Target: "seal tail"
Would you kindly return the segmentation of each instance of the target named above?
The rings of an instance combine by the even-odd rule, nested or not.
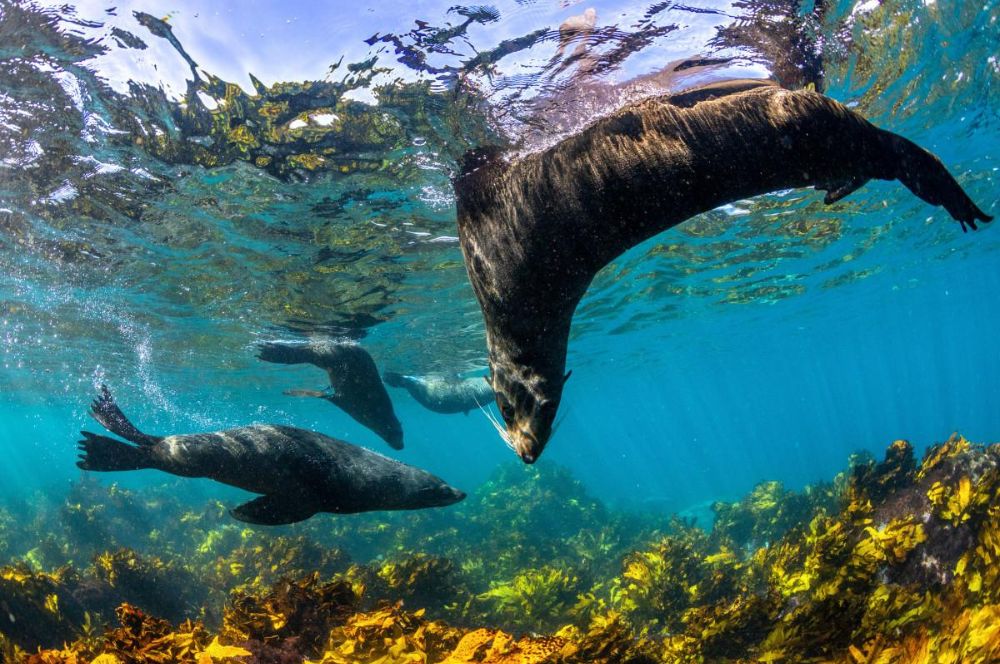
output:
[[[987,214],[976,205],[937,157],[909,140],[890,132],[884,132],[892,154],[895,158],[895,176],[918,197],[935,206],[943,206],[952,217],[960,223],[963,231],[967,231],[969,227],[977,231],[976,222],[989,222],[994,218]]]
[[[126,471],[153,467],[148,446],[133,445],[108,437],[99,435],[86,431],[81,431],[82,439],[77,443],[81,454],[76,464],[80,469],[98,471]]]
[[[101,395],[92,402],[90,415],[109,431],[129,441],[142,446],[152,445],[160,441],[160,437],[152,436],[139,431],[128,419],[117,405],[107,385],[101,385]]]

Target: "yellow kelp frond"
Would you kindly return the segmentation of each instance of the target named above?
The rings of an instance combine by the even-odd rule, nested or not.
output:
[[[834,482],[792,493],[776,482],[760,482],[742,501],[715,504],[718,520],[710,533],[696,527],[691,519],[663,517],[654,522],[630,521],[589,497],[564,469],[540,467],[503,469],[456,511],[309,521],[281,534],[232,525],[218,503],[196,512],[163,498],[140,497],[120,488],[77,487],[63,513],[74,532],[88,533],[106,518],[114,525],[101,532],[127,532],[134,510],[172,510],[156,533],[130,532],[132,540],[175,547],[158,557],[119,545],[94,553],[93,564],[81,571],[67,566],[47,574],[36,569],[82,545],[64,534],[33,537],[20,565],[0,568],[0,649],[15,664],[135,664],[142,662],[197,664],[249,661],[304,661],[326,664],[582,664],[591,662],[672,663],[957,664],[1000,661],[1000,446],[985,448],[957,436],[931,450],[918,468],[908,442],[894,441],[880,463],[863,454]],[[352,566],[343,551],[356,539],[368,544]],[[105,501],[103,510],[83,509],[89,501]]]
[[[238,593],[232,597],[225,611],[221,635],[232,644],[253,640],[279,647],[286,639],[294,639],[299,650],[311,654],[317,653],[333,627],[344,623],[357,607],[359,599],[349,582],[342,580],[322,583],[317,572],[295,580],[281,579],[267,592],[260,594]]]

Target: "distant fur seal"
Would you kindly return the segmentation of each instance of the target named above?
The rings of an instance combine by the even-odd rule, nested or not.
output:
[[[466,495],[429,473],[368,450],[315,432],[286,426],[255,425],[215,432],[161,437],[142,433],[121,412],[107,387],[102,387],[102,394],[92,403],[91,415],[107,429],[133,444],[84,431],[78,445],[82,453],[77,465],[83,470],[122,471],[150,468],[185,477],[203,477],[263,495],[229,511],[236,520],[263,525],[278,525],[302,521],[321,511],[342,514],[381,510],[404,510],[446,506],[462,500]]]
[[[343,410],[359,423],[373,431],[395,449],[403,449],[403,431],[371,355],[357,343],[345,341],[315,340],[304,342],[269,342],[260,344],[258,357],[264,361],[288,364],[309,363],[326,370],[334,394],[313,390],[289,390],[284,393],[293,396],[307,396],[325,399]]]
[[[405,375],[394,372],[385,372],[382,377],[388,386],[406,389],[415,400],[429,410],[443,414],[464,413],[491,404],[495,397],[488,383],[481,377],[463,379],[432,375],[422,376]]]
[[[492,387],[505,424],[507,441],[527,464],[536,460],[548,441],[564,387],[567,344],[573,312],[596,273],[611,260],[638,243],[693,216],[729,202],[785,188],[811,186],[826,191],[825,204],[840,200],[872,179],[898,180],[926,202],[942,206],[964,227],[992,219],[977,207],[934,155],[899,135],[878,128],[845,106],[814,92],[784,90],[766,82],[744,80],[703,87],[670,97],[651,98],[622,109],[548,149],[508,164],[495,149],[481,149],[467,154],[461,175],[455,179],[459,236],[469,277],[485,318]]]

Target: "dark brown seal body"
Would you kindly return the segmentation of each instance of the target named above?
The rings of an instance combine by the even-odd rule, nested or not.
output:
[[[355,342],[315,339],[304,342],[267,342],[259,345],[259,358],[268,362],[289,364],[308,363],[327,371],[333,394],[312,390],[290,390],[285,393],[294,396],[310,396],[324,399],[339,407],[359,423],[376,433],[392,447],[397,450],[403,448],[403,431],[373,359],[366,350]]]
[[[573,311],[596,273],[611,260],[636,244],[695,215],[736,200],[786,188],[811,186],[828,191],[825,202],[838,201],[871,179],[898,180],[926,202],[942,206],[964,226],[991,219],[976,206],[935,156],[901,136],[879,129],[843,105],[814,92],[787,91],[764,82],[736,81],[666,97],[649,99],[619,111],[549,149],[509,164],[488,149],[467,156],[464,173],[455,180],[459,234],[468,273],[485,318],[492,386],[512,445],[525,462],[534,462],[546,444],[562,394],[568,338]]]
[[[78,466],[84,470],[119,471],[153,468],[184,477],[203,477],[263,495],[230,511],[238,520],[265,525],[278,525],[304,520],[318,512],[347,513],[380,510],[400,510],[444,506],[462,500],[466,495],[431,474],[360,447],[315,432],[291,427],[261,424],[215,432],[160,437],[142,433],[123,415],[106,387],[92,405],[92,414],[105,428],[134,444],[87,432],[79,443],[82,454]]]

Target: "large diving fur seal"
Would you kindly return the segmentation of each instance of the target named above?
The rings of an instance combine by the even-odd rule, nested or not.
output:
[[[425,471],[316,432],[291,427],[261,424],[215,432],[161,437],[142,433],[123,415],[106,386],[92,405],[91,414],[102,426],[133,444],[85,431],[79,445],[82,454],[76,465],[88,471],[122,471],[150,468],[185,477],[203,477],[263,495],[229,511],[233,517],[246,522],[265,525],[280,525],[304,520],[318,512],[347,513],[382,510],[407,510],[450,505],[463,499],[465,494]]]
[[[464,413],[490,404],[494,399],[494,394],[488,383],[481,377],[463,379],[432,375],[424,376],[414,376],[401,374],[394,372],[385,372],[382,377],[388,386],[406,389],[414,399],[427,409],[442,414]]]
[[[526,463],[535,461],[548,441],[564,385],[567,346],[573,312],[597,271],[632,246],[699,213],[736,200],[786,188],[812,186],[825,192],[827,205],[850,194],[871,179],[898,180],[927,203],[943,206],[964,228],[992,219],[976,206],[934,155],[901,136],[878,128],[839,103],[812,91],[787,91],[762,81],[736,81],[701,88],[672,97],[652,98],[624,108],[542,152],[509,163],[495,150],[483,149],[467,154],[462,174],[455,179],[459,235],[469,277],[485,318],[491,379],[509,443]]]
[[[403,449],[403,432],[373,359],[366,350],[354,342],[312,339],[306,342],[269,342],[258,345],[259,358],[269,362],[289,364],[309,363],[327,371],[333,394],[312,390],[290,390],[285,393],[294,396],[308,396],[322,398],[339,407],[359,423],[373,431],[395,449]]]

